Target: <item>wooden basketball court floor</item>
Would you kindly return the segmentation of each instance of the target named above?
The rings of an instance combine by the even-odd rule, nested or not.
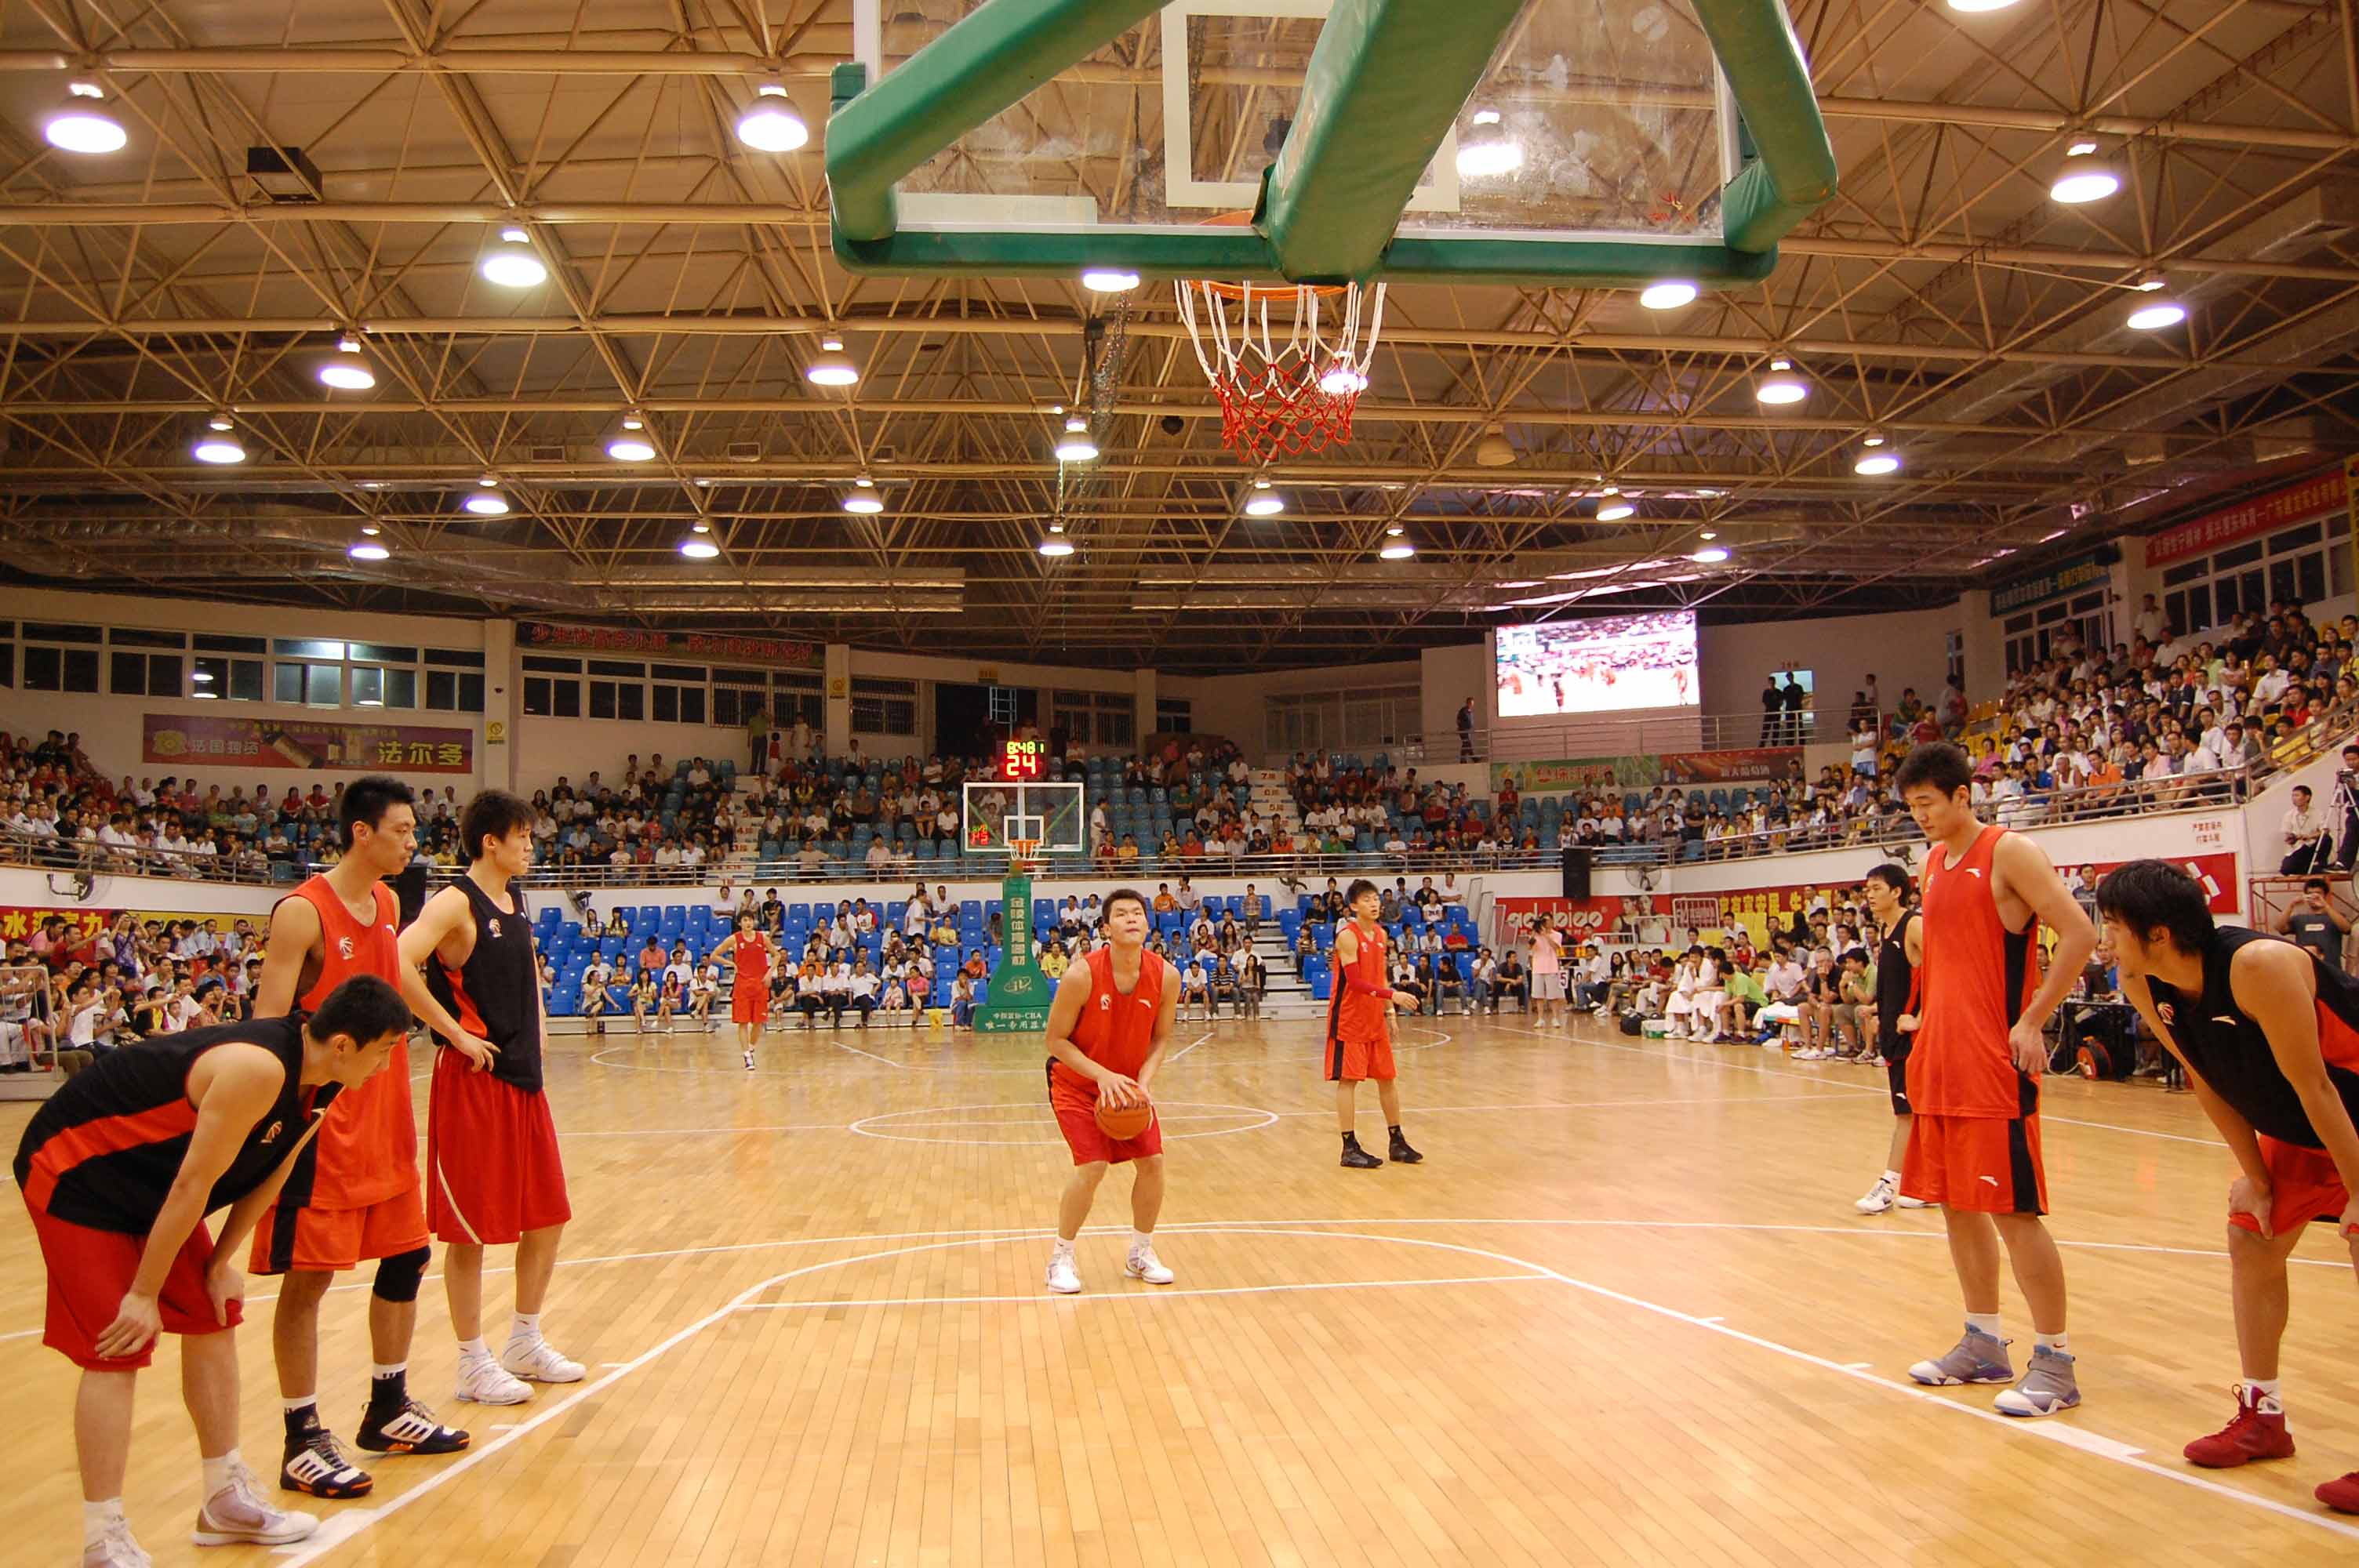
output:
[[[2347,1258],[2322,1234],[2298,1253],[2285,1375],[2298,1458],[2232,1473],[2196,1472],[2178,1450],[2223,1420],[2235,1368],[2221,1230],[2230,1162],[2185,1096],[2051,1080],[2046,1146],[2087,1403],[2070,1416],[2020,1423],[1990,1411],[1991,1390],[1918,1390],[1904,1368],[1955,1341],[1961,1314],[1936,1217],[1851,1208],[1881,1165],[1889,1116],[1869,1070],[1741,1049],[1624,1040],[1589,1023],[1544,1033],[1512,1016],[1404,1022],[1401,1085],[1423,1166],[1342,1171],[1313,1022],[1183,1024],[1159,1088],[1171,1141],[1161,1252],[1180,1279],[1160,1290],[1122,1277],[1128,1176],[1110,1176],[1080,1250],[1086,1293],[1050,1298],[1040,1281],[1066,1152],[1045,1109],[1038,1040],[878,1031],[772,1034],[758,1072],[743,1070],[729,1036],[560,1041],[550,1080],[576,1209],[545,1324],[590,1376],[507,1411],[450,1402],[453,1352],[438,1281],[424,1292],[413,1384],[477,1441],[458,1459],[383,1459],[373,1498],[318,1507],[329,1522],[282,1562],[623,1568],[654,1564],[1514,1563],[2226,1563],[2354,1561],[2359,1525],[2320,1509],[2310,1487],[2359,1464],[2359,1303]],[[9,1390],[10,1563],[66,1561],[77,1516],[68,1431],[74,1372],[38,1343],[40,1270],[24,1216],[0,1215],[0,1386]],[[141,1390],[129,1506],[159,1564],[266,1559],[187,1544],[197,1474],[168,1345]],[[347,1277],[323,1315],[325,1411],[349,1435],[365,1381],[364,1277]],[[244,1342],[245,1452],[266,1473],[277,1452],[266,1281],[254,1281]],[[2010,1281],[2007,1325],[2026,1353],[2029,1327]],[[504,1272],[487,1282],[487,1325],[508,1307]],[[1365,1094],[1363,1140],[1382,1148],[1381,1116]],[[12,1148],[25,1109],[0,1111]]]

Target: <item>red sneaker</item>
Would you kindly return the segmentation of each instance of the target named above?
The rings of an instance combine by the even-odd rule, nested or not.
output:
[[[2259,1392],[2247,1384],[2237,1385],[2237,1413],[2222,1431],[2189,1443],[2183,1451],[2186,1458],[2197,1465],[2214,1468],[2233,1467],[2253,1461],[2292,1456],[2296,1447],[2288,1431],[2281,1403],[2275,1396]],[[2355,1511],[2359,1511],[2359,1483],[2353,1486]]]
[[[2340,1512],[2359,1514],[2359,1470],[2324,1483],[2315,1489],[2314,1495],[2318,1500]]]

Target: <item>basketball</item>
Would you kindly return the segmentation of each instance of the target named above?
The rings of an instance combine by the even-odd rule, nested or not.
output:
[[[1154,1123],[1155,1112],[1151,1103],[1116,1108],[1100,1099],[1096,1106],[1094,1115],[1098,1126],[1108,1137],[1116,1141],[1126,1141],[1139,1137]]]

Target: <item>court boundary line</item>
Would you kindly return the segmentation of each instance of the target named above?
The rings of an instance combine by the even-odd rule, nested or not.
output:
[[[1864,1386],[1997,1425],[1998,1429],[2063,1447],[2359,1541],[2359,1526],[2225,1485],[2205,1476],[2146,1460],[2142,1450],[2083,1428],[2013,1418],[1923,1387],[1875,1375],[1870,1368],[1841,1362],[1688,1312],[1579,1278],[1511,1254],[1456,1242],[1342,1230],[1310,1231],[1204,1222],[1195,1233],[1273,1236],[1312,1234],[1445,1250],[1514,1266],[1590,1295],[1761,1349]],[[826,1271],[962,1246],[985,1246],[1014,1238],[994,1233],[937,1240],[805,1265],[747,1286],[725,1303],[455,1459],[378,1507],[332,1515],[317,1536],[277,1552],[297,1568],[326,1555],[414,1502],[424,1499],[523,1438],[739,1311],[789,1303],[757,1303],[751,1298],[795,1280]],[[1151,1301],[1161,1292],[1152,1288],[1095,1298],[1100,1302]],[[1266,1293],[1276,1287],[1239,1287],[1231,1293]],[[793,1304],[831,1307],[853,1303],[831,1302]]]

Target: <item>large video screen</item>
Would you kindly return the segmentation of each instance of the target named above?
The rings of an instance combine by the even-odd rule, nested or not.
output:
[[[1496,711],[1502,719],[1697,706],[1700,701],[1694,612],[1680,611],[1498,628],[1495,633]]]

